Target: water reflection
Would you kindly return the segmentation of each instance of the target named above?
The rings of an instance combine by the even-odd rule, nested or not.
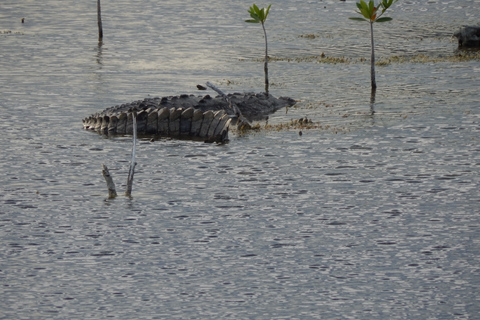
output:
[[[101,70],[103,66],[103,41],[101,40],[99,40],[96,49],[96,62],[99,66],[99,70]]]
[[[371,91],[370,102],[370,115],[373,116],[375,112],[374,106],[375,104],[376,91],[377,89],[376,87],[372,87]]]

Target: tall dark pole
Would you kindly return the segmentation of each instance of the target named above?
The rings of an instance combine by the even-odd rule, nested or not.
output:
[[[103,37],[102,19],[101,18],[101,9],[100,0],[97,0],[97,18],[98,22],[99,36],[99,41],[102,41]]]

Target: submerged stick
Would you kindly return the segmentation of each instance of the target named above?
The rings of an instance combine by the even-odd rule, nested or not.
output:
[[[133,139],[132,154],[132,158],[128,176],[127,181],[127,185],[125,193],[125,196],[130,197],[131,197],[132,187],[133,183],[134,171],[136,164],[135,160],[136,144],[137,133],[136,112],[133,112],[132,117],[133,115]]]
[[[103,176],[104,177],[107,184],[108,192],[108,198],[111,199],[115,198],[117,195],[115,185],[107,167],[105,164],[102,164],[103,168],[102,172]]]

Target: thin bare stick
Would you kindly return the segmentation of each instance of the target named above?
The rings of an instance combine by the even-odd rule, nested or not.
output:
[[[229,104],[229,108],[232,109],[237,116],[239,120],[238,125],[241,126],[247,126],[251,127],[251,125],[249,121],[245,118],[238,107],[234,104],[232,104],[231,99],[220,89],[211,83],[206,81],[206,85],[210,88],[215,91],[225,99]]]
[[[220,95],[229,103],[229,107],[235,111],[237,110],[233,109],[231,101],[227,95],[220,89],[211,83],[210,82],[206,82],[206,85],[210,88],[215,91]]]
[[[136,145],[137,133],[136,112],[133,112],[133,139],[132,154],[132,158],[130,167],[127,181],[127,185],[125,193],[125,196],[130,197],[131,197],[132,188],[133,182],[134,172],[136,164],[135,159]]]
[[[107,184],[108,192],[108,198],[111,199],[115,198],[117,195],[115,185],[107,167],[105,164],[102,164],[103,168],[102,172],[103,176],[104,177]]]
[[[101,7],[100,0],[97,0],[97,19],[99,32],[99,36],[98,41],[102,41],[103,37],[103,31],[101,15]]]

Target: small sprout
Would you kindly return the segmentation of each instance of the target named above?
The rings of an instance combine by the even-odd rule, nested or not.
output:
[[[367,4],[364,0],[360,0],[360,1],[356,3],[358,9],[357,13],[363,17],[351,17],[348,19],[359,21],[365,21],[370,23],[371,45],[371,81],[372,91],[376,90],[375,69],[374,41],[373,30],[373,23],[378,22],[385,22],[393,20],[389,17],[382,17],[385,11],[398,0],[383,0],[378,4],[376,6],[374,0],[370,0]]]
[[[268,49],[267,34],[264,25],[270,10],[271,4],[266,8],[259,9],[254,3],[248,10],[250,15],[251,19],[245,20],[245,22],[250,23],[261,23],[264,32],[265,42],[265,60],[264,64],[265,82],[265,92],[268,96],[269,83],[268,72]]]

